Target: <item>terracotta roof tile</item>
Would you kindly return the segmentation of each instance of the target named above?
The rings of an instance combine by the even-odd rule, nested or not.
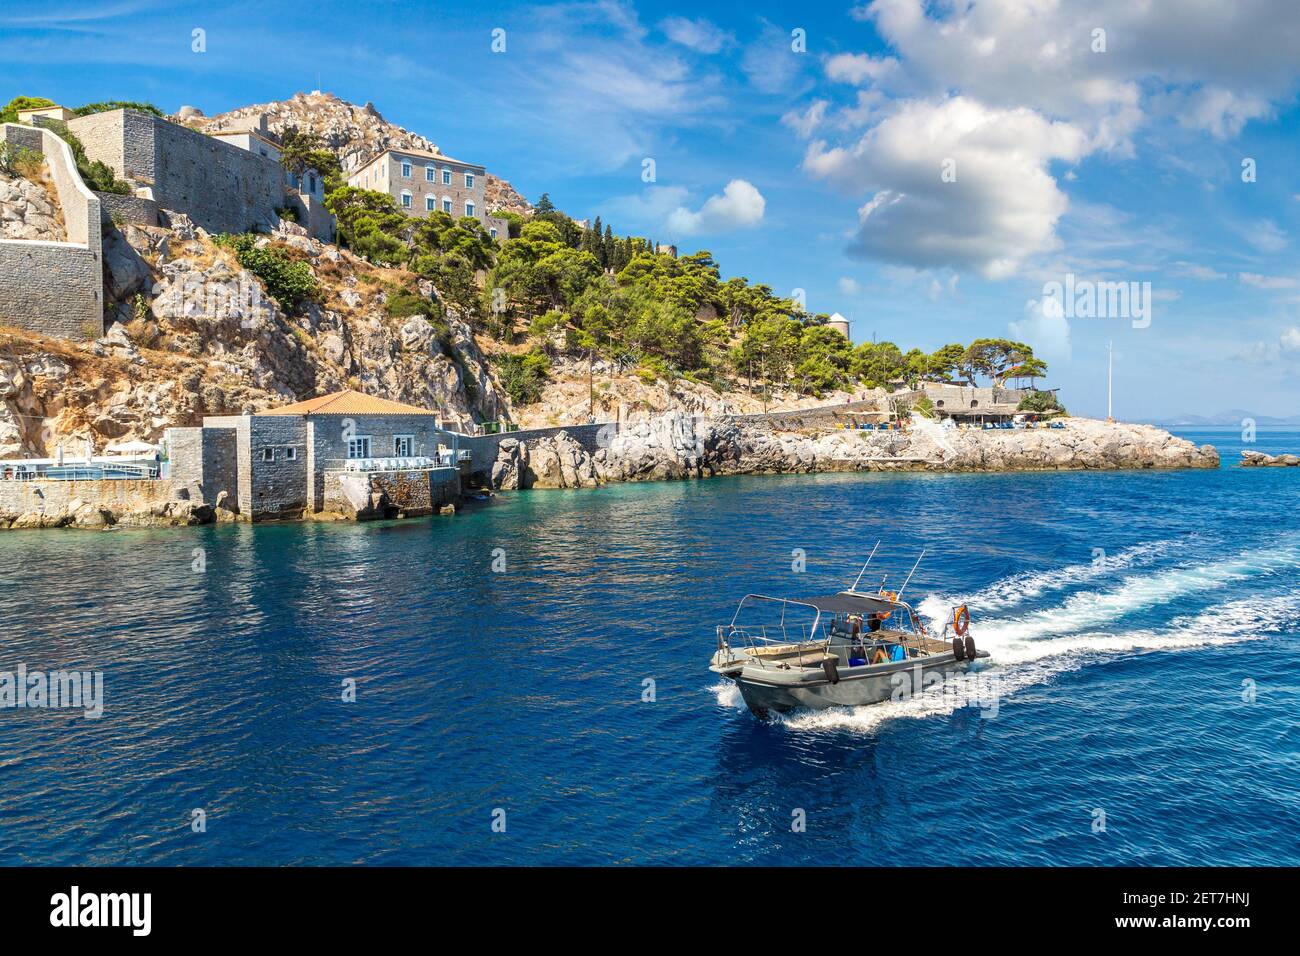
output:
[[[265,415],[288,416],[298,415],[305,416],[343,414],[365,415],[388,414],[415,415],[438,415],[435,411],[360,393],[349,389],[283,406],[258,413]]]

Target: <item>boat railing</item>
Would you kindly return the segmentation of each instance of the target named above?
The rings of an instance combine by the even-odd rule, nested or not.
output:
[[[750,657],[765,668],[767,664],[759,648],[777,648],[788,646],[796,651],[795,657],[801,665],[805,654],[824,654],[831,637],[817,622],[811,625],[805,623],[800,625],[774,625],[769,633],[768,626],[721,625],[717,627],[718,646],[719,650],[743,647],[750,652]]]

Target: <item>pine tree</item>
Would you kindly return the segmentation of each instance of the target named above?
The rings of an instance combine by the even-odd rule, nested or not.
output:
[[[547,193],[543,193],[535,207],[536,214],[544,214],[553,212],[555,208],[551,201]]]

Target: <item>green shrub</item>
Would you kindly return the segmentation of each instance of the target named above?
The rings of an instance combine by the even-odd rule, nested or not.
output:
[[[402,288],[389,294],[385,303],[385,312],[392,319],[403,319],[418,315],[429,316],[437,314],[438,308],[434,302],[417,291],[407,288]]]
[[[540,400],[550,366],[549,358],[542,352],[535,349],[523,355],[503,355],[498,363],[498,377],[514,404],[519,405],[533,404]]]
[[[55,106],[54,101],[40,97],[17,96],[2,108],[0,108],[0,123],[16,123],[18,119],[18,110],[29,109]]]
[[[42,153],[23,147],[16,147],[6,142],[0,141],[0,171],[10,175],[17,175],[30,180],[36,180],[45,161]]]
[[[1018,405],[1018,410],[1043,414],[1057,413],[1063,414],[1067,411],[1059,401],[1054,392],[1046,391],[1035,391],[1022,398]]]
[[[281,249],[269,246],[259,248],[255,245],[259,237],[250,233],[236,234],[220,234],[214,237],[214,242],[233,251],[240,264],[254,274],[262,283],[270,295],[287,311],[293,311],[305,302],[317,300],[320,293],[318,282],[307,263],[294,260]]]
[[[151,114],[164,119],[166,115],[158,108],[152,104],[144,102],[126,101],[106,101],[87,104],[71,110],[75,118],[120,109],[130,109]]]

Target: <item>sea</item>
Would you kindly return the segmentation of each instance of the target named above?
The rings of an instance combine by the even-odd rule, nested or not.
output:
[[[0,533],[0,864],[163,865],[1254,865],[1300,862],[1300,469],[1236,468],[1241,448],[1300,452],[1300,432],[1262,430],[1248,446],[1239,432],[1183,431],[1223,453],[1219,470],[982,474],[836,474],[734,478],[502,494],[449,517],[390,522]],[[992,655],[964,677],[916,698],[758,720],[707,663],[743,595],[810,596],[846,588],[880,542],[864,583],[898,586],[925,551],[904,595],[937,630],[957,604],[969,606],[973,639]],[[15,688],[60,670],[100,681],[97,708],[58,706]]]

